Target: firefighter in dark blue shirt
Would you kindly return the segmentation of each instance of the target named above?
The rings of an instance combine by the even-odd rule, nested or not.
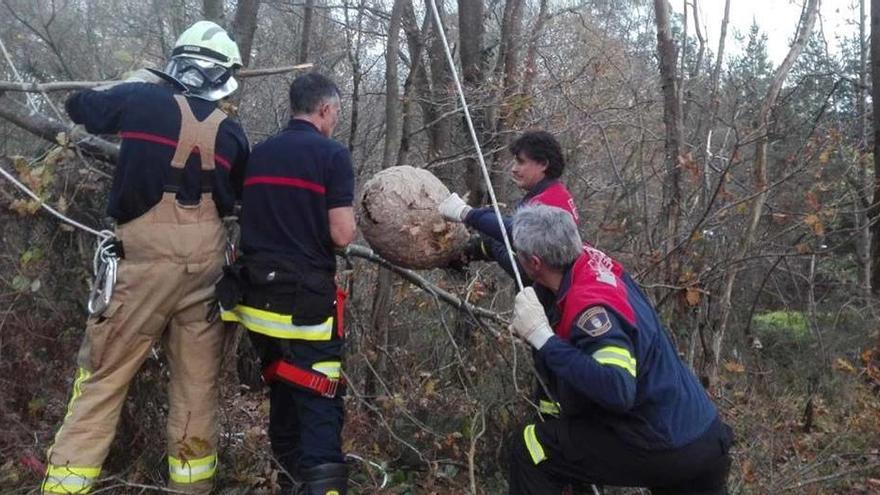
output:
[[[220,322],[209,317],[216,279],[222,274],[227,235],[220,218],[231,213],[240,190],[250,146],[240,126],[219,109],[216,102],[237,88],[233,73],[241,64],[238,48],[225,31],[215,24],[202,20],[181,34],[161,79],[147,73],[152,82],[132,82],[76,93],[65,104],[72,120],[95,134],[117,134],[122,141],[106,211],[115,221],[116,255],[120,256],[115,288],[103,307],[91,307],[85,337],[77,359],[78,368],[67,413],[49,451],[47,472],[41,488],[43,493],[88,493],[96,482],[112,442],[129,383],[156,343],[162,340],[170,370],[167,446],[170,487],[177,493],[210,493],[217,464],[218,381],[224,332]]]
[[[568,483],[648,487],[656,494],[725,494],[731,433],[693,373],[684,366],[650,302],[620,264],[597,249],[582,243],[572,216],[559,209],[538,205],[522,207],[514,216],[513,239],[518,261],[536,285],[517,294],[512,328],[533,346],[537,368],[558,408],[557,414],[519,429],[511,438],[510,494],[560,494]]]
[[[353,209],[354,175],[349,149],[330,137],[339,120],[340,94],[334,83],[322,75],[311,73],[297,77],[290,86],[291,121],[284,130],[255,147],[249,161],[244,186],[241,225],[243,254],[217,287],[224,320],[240,322],[246,329],[261,359],[264,379],[270,386],[269,434],[274,454],[284,468],[303,483],[298,492],[309,495],[342,494],[346,493],[347,469],[341,446],[343,414],[341,367],[344,338],[342,317],[344,294],[335,287],[335,248],[344,247],[354,239],[355,229]]]

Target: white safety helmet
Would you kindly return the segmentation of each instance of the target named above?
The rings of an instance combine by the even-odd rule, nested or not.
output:
[[[176,84],[189,95],[210,101],[217,101],[231,94],[239,87],[233,76],[234,71],[241,67],[241,56],[237,45],[223,28],[211,21],[199,21],[183,32],[178,39],[172,52],[172,56],[164,71],[155,71],[158,75]]]

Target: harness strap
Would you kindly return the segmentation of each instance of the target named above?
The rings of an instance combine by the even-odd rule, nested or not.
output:
[[[324,397],[328,398],[332,398],[336,397],[340,383],[344,383],[344,377],[337,380],[327,378],[325,375],[301,368],[283,360],[279,359],[267,366],[263,372],[263,379],[267,384],[279,379],[299,386],[315,392]]]
[[[170,164],[171,168],[166,178],[164,187],[165,193],[173,193],[175,197],[182,187],[184,181],[186,160],[197,150],[201,163],[200,188],[203,197],[213,191],[215,164],[215,146],[220,125],[227,118],[226,114],[219,109],[215,109],[203,120],[199,121],[194,115],[187,99],[181,95],[174,95],[175,101],[178,105],[181,117],[181,125],[178,139],[175,145],[175,152]]]

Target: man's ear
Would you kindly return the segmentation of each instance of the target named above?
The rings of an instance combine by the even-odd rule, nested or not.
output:
[[[537,272],[543,267],[544,263],[539,257],[535,255],[530,255],[526,261],[529,267],[533,272]]]

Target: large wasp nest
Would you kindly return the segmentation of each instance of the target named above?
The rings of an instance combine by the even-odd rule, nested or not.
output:
[[[420,269],[443,267],[458,257],[468,238],[468,232],[462,224],[445,221],[438,211],[438,206],[450,193],[443,183],[427,170],[406,166],[397,166],[380,171],[365,184],[360,197],[359,226],[370,246],[385,259],[402,267]]]

